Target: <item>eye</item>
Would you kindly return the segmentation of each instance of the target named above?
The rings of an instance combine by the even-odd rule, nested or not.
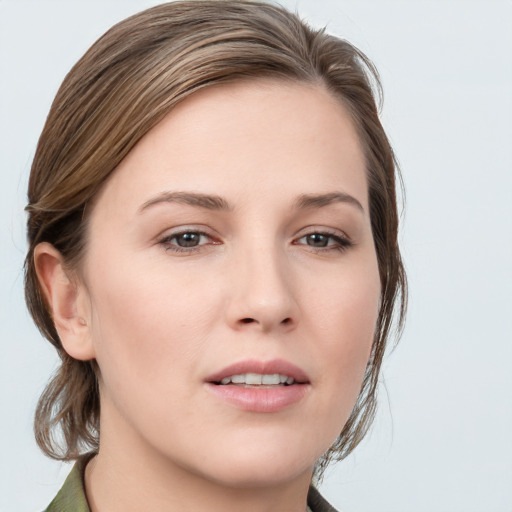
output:
[[[333,239],[327,235],[318,233],[314,233],[303,237],[307,245],[315,247],[326,247]]]
[[[209,244],[217,244],[218,242],[214,241],[209,235],[201,231],[187,230],[165,236],[162,240],[158,241],[165,249],[180,253],[188,253],[196,251]]]
[[[204,237],[201,233],[193,232],[187,232],[176,235],[172,238],[179,247],[193,247],[198,246]]]
[[[295,244],[300,245],[305,245],[312,248],[321,251],[337,250],[342,251],[352,246],[353,244],[348,238],[336,234],[321,232],[314,232],[303,236],[296,240]]]

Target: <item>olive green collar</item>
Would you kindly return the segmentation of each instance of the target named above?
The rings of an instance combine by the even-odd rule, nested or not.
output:
[[[46,509],[45,512],[90,512],[86,497],[83,483],[85,467],[88,461],[94,454],[89,454],[78,459],[64,483],[56,496]]]

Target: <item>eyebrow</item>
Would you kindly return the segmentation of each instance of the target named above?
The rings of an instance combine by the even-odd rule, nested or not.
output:
[[[145,202],[139,209],[139,213],[143,212],[147,209],[157,204],[164,203],[176,203],[189,205],[215,211],[230,211],[234,209],[222,196],[191,192],[167,191],[161,193]],[[354,197],[344,192],[333,192],[322,194],[303,194],[299,196],[295,202],[295,207],[302,210],[306,209],[319,208],[338,202],[344,203],[355,206],[359,210],[364,213],[364,209],[360,202]]]
[[[226,200],[220,196],[191,192],[172,192],[164,192],[145,202],[139,209],[139,213],[141,213],[152,206],[162,203],[179,203],[211,210],[223,211],[232,210],[232,208]]]
[[[333,193],[319,194],[304,194],[298,197],[296,203],[296,207],[299,209],[320,208],[337,202],[345,203],[354,206],[363,213],[365,212],[362,205],[355,197],[343,192],[331,192]]]

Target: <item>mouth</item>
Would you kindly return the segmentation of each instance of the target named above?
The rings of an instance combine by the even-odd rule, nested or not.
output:
[[[225,403],[238,409],[261,413],[278,412],[300,402],[306,395],[311,387],[309,379],[305,372],[296,366],[284,360],[274,360],[266,362],[250,360],[233,364],[207,378],[205,382],[206,388]]]
[[[290,386],[298,384],[309,384],[309,379],[305,371],[290,362],[281,359],[269,360],[271,361],[248,360],[235,363],[206,378],[206,382],[221,386],[226,386],[230,385],[239,386],[252,386],[256,387],[263,386]]]
[[[276,373],[272,374],[247,373],[243,374],[236,374],[222,378],[220,382],[214,382],[218,385],[231,385],[249,387],[260,387],[289,386],[295,384],[296,382],[294,378],[290,376]]]

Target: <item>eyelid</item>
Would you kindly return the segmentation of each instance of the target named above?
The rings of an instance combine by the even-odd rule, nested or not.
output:
[[[201,224],[185,224],[181,225],[177,225],[173,227],[169,227],[162,231],[156,238],[158,240],[175,236],[186,233],[196,233],[204,235],[211,238],[217,238],[217,237],[208,226]]]
[[[351,237],[344,231],[338,228],[328,227],[320,225],[311,225],[303,228],[298,232],[294,239],[298,239],[308,235],[315,234],[321,234],[341,238],[348,241],[352,242]]]

